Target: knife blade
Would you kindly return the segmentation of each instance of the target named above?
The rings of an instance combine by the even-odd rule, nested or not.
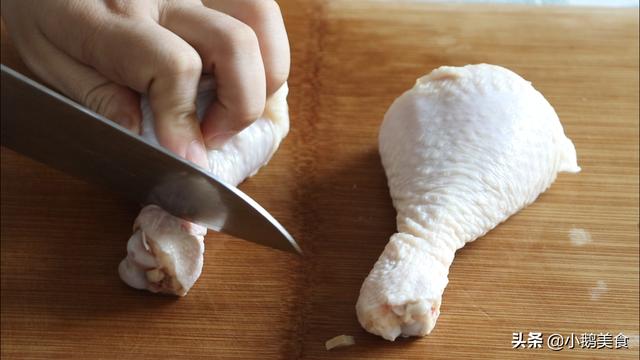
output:
[[[144,205],[156,204],[175,216],[206,226],[210,229],[273,248],[301,254],[301,250],[293,238],[280,223],[255,201],[238,189],[224,182],[159,146],[150,143],[113,122],[39,83],[32,80],[4,65],[1,65],[1,143],[5,146],[45,164],[89,181],[100,183]]]

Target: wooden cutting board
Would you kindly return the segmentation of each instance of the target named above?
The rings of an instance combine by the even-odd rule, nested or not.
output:
[[[513,332],[553,334],[620,333],[630,337],[630,350],[599,350],[563,349],[555,357],[638,359],[639,308],[638,203],[638,10],[503,6],[433,5],[410,2],[328,1],[290,1],[281,2],[292,45],[291,106],[292,131],[270,165],[240,187],[271,211],[296,236],[306,254],[303,259],[216,234],[208,235],[203,276],[187,297],[179,299],[132,290],[121,283],[116,272],[138,207],[104,189],[75,179],[2,148],[1,225],[1,341],[3,358],[118,358],[333,359],[512,358],[551,354],[550,349],[511,349]],[[363,331],[353,312],[360,285],[395,228],[395,217],[377,152],[377,130],[387,106],[420,76],[441,65],[461,65],[480,62],[495,63],[512,69],[533,83],[555,107],[570,138],[576,143],[582,173],[562,176],[537,202],[456,254],[436,331],[426,338],[388,342]],[[323,341],[340,334],[354,335],[357,345],[327,353]],[[21,68],[11,43],[3,36],[1,61]]]

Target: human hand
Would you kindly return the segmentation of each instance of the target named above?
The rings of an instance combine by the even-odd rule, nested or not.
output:
[[[137,133],[141,123],[140,94],[147,93],[155,120],[157,136],[161,144],[182,157],[208,168],[204,143],[209,147],[216,147],[257,119],[264,110],[266,98],[287,80],[290,65],[288,40],[278,5],[272,0],[205,0],[204,4],[196,0],[173,1],[167,0],[124,1],[112,0],[95,1],[77,0],[56,1],[20,0],[3,0],[2,15],[10,35],[27,66],[43,80],[78,102]],[[212,74],[216,80],[217,100],[208,107],[201,125],[197,121],[195,103],[198,82],[203,72]]]

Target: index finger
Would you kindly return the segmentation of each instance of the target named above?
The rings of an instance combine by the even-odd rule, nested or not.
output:
[[[69,21],[63,22],[59,25],[67,31],[48,31],[58,36],[52,36],[53,43],[79,61],[92,67],[111,81],[131,88],[142,93],[148,93],[150,105],[155,119],[154,126],[159,143],[177,154],[203,167],[209,168],[200,129],[196,114],[195,101],[198,83],[201,75],[202,65],[199,55],[188,43],[150,18],[131,19],[110,14],[95,18],[72,17]],[[75,24],[91,31],[80,32],[72,30]],[[68,33],[73,34],[75,41],[68,41],[64,38]],[[81,2],[87,6],[98,4],[91,2]]]

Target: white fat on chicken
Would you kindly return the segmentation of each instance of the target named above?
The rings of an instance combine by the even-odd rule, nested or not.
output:
[[[554,182],[558,172],[579,172],[574,145],[565,135],[557,114],[541,93],[534,89],[530,83],[511,71],[500,66],[481,64],[461,67],[440,67],[417,81],[414,87],[395,100],[386,114],[379,135],[379,149],[397,216],[398,232],[393,235],[362,286],[356,308],[358,319],[367,331],[393,341],[399,336],[424,336],[432,331],[440,313],[442,295],[448,282],[448,273],[456,251],[489,231],[512,215],[531,203]]]
[[[142,209],[135,222],[134,231],[127,245],[127,257],[120,263],[119,272],[121,279],[131,287],[153,291],[184,296],[199,277],[203,266],[204,239],[206,228],[175,217],[155,205],[151,205]],[[209,149],[207,153],[211,173],[234,187],[255,173],[270,160],[289,130],[289,121],[287,100],[288,88],[286,83],[268,99],[264,114],[251,125],[236,135],[218,149]],[[214,84],[211,79],[205,79],[200,84],[196,103],[198,116],[201,119],[207,106],[215,96]],[[154,129],[153,116],[147,99],[143,98],[141,105],[143,114],[142,135],[148,141],[158,144]]]

